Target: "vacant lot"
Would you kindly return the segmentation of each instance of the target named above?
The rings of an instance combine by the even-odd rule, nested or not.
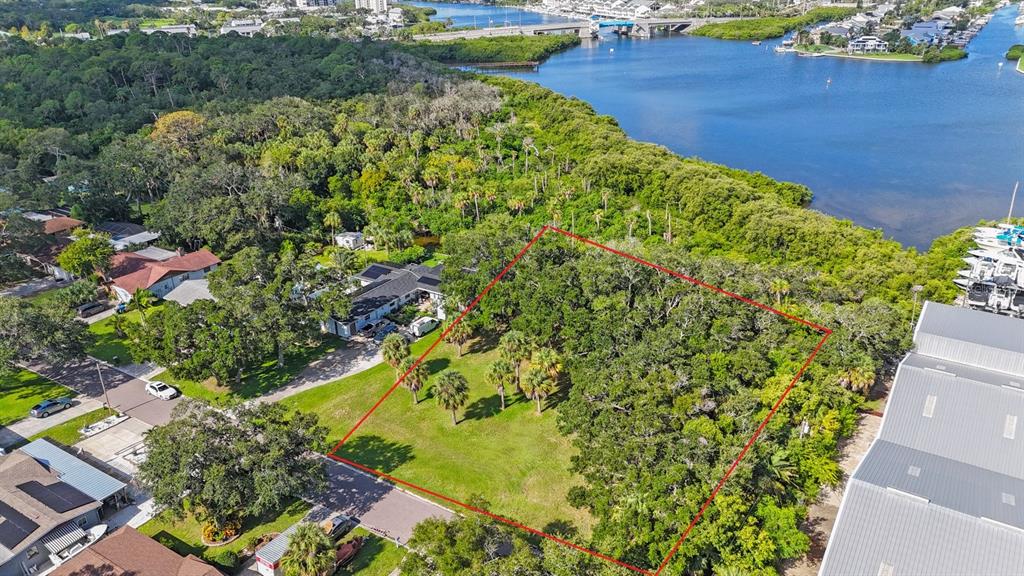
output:
[[[568,471],[574,448],[556,429],[556,408],[548,408],[538,417],[534,404],[509,390],[508,408],[502,413],[498,393],[485,380],[486,369],[499,355],[492,345],[475,339],[465,346],[465,354],[459,359],[452,345],[440,344],[425,361],[432,376],[447,368],[457,370],[467,378],[471,392],[465,408],[459,411],[459,424],[453,427],[450,414],[440,408],[431,393],[431,380],[419,394],[420,402],[413,406],[411,393],[404,388],[395,391],[338,453],[340,456],[464,501],[476,495],[488,500],[490,510],[541,529],[553,522],[568,520],[587,534],[592,523],[587,511],[574,509],[565,502],[568,489],[582,481]],[[322,422],[330,427],[332,441],[339,440],[397,379],[392,367],[382,364],[364,372],[286,399],[285,404],[318,414]],[[412,356],[420,355],[436,337],[431,336],[412,345]]]

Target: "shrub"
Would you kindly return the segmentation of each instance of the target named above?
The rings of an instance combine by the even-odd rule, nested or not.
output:
[[[225,522],[223,526],[218,527],[212,524],[205,524],[203,527],[203,537],[206,542],[212,543],[225,541],[235,537],[239,534],[241,527],[241,523],[238,519]]]
[[[1024,44],[1015,44],[1007,51],[1005,57],[1010,60],[1019,60],[1024,54]]]
[[[231,550],[221,550],[212,558],[213,562],[224,568],[232,569],[235,568],[238,563],[238,554]]]

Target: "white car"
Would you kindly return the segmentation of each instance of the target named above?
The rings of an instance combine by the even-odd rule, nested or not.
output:
[[[175,388],[163,382],[157,381],[153,381],[146,384],[145,389],[147,393],[163,400],[169,400],[174,398],[179,395],[179,391]]]

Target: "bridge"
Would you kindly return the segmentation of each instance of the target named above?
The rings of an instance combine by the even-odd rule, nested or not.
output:
[[[737,18],[639,18],[627,20],[587,20],[559,23],[550,23],[522,26],[507,26],[453,31],[413,36],[415,40],[440,41],[469,38],[570,33],[585,38],[596,37],[600,28],[614,27],[617,34],[648,39],[655,31],[662,30],[669,32],[691,31],[706,24],[733,20]]]

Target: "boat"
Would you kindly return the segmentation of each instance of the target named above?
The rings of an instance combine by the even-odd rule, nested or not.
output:
[[[754,40],[756,41],[752,41],[752,45],[757,46],[761,45],[761,41],[759,40]]]

